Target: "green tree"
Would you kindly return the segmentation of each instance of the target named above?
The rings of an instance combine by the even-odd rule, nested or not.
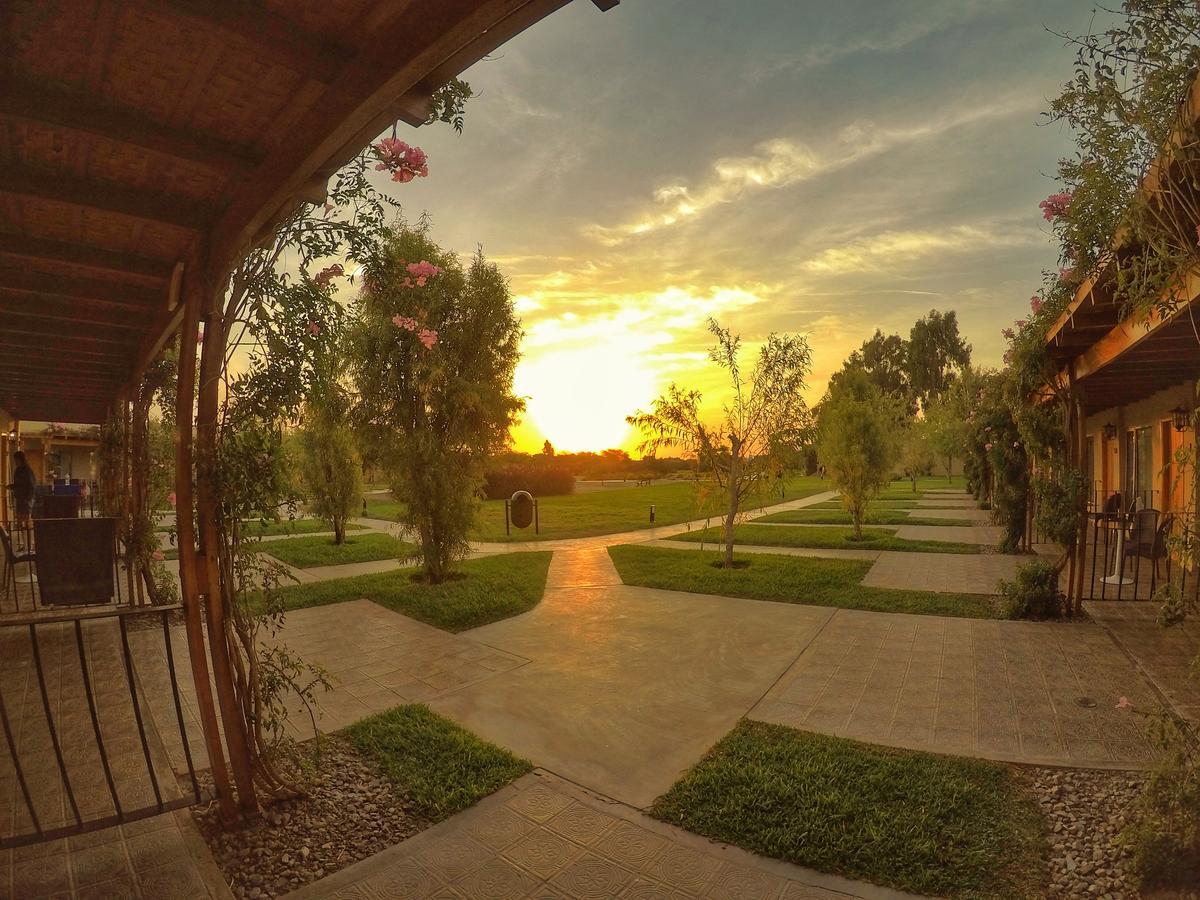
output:
[[[844,373],[853,370],[863,371],[881,392],[897,400],[912,414],[916,414],[916,402],[914,398],[909,371],[909,343],[897,334],[885,335],[878,328],[874,335],[848,357],[840,370],[831,377],[831,388]]]
[[[665,448],[676,448],[696,457],[700,470],[710,472],[727,499],[723,525],[725,568],[733,567],[734,527],[743,502],[764,479],[780,469],[779,455],[806,442],[811,428],[811,415],[802,396],[811,367],[811,352],[805,336],[770,334],[762,345],[749,379],[743,376],[739,361],[740,339],[710,318],[707,325],[717,344],[710,351],[710,359],[728,373],[733,398],[724,406],[724,417],[716,428],[706,425],[700,411],[701,392],[684,390],[672,383],[666,393],[654,401],[651,412],[638,411],[626,420],[645,435],[638,452],[650,456]]]
[[[355,449],[353,437],[345,415],[345,398],[338,392],[331,395],[327,392],[310,398],[304,408],[299,436],[300,459],[306,498],[313,512],[331,526],[334,532],[334,543],[339,545],[345,542],[347,522],[351,518],[362,495],[361,462]]]
[[[478,253],[465,270],[456,256],[436,245],[423,226],[393,228],[366,258],[364,284],[353,309],[349,340],[349,367],[357,394],[353,414],[360,440],[389,476],[394,494],[405,503],[404,522],[418,534],[426,578],[431,584],[445,581],[454,562],[470,550],[467,538],[489,457],[506,447],[509,429],[525,404],[512,393],[513,372],[519,357],[520,329],[504,275]]]
[[[928,315],[917,320],[912,327],[908,343],[907,366],[909,381],[913,394],[924,409],[944,393],[957,374],[970,364],[971,348],[959,334],[956,313],[952,311],[942,313],[932,309]]]
[[[962,458],[968,432],[964,411],[960,413],[949,393],[930,405],[923,415],[927,425],[931,451],[943,462],[948,482],[952,479],[954,460]]]
[[[862,524],[870,502],[889,481],[897,456],[896,426],[897,412],[892,404],[864,372],[848,371],[831,387],[829,395],[823,400],[817,430],[817,457],[841,495],[843,504],[852,518],[855,540],[862,540]]]
[[[548,458],[553,458],[556,454],[555,448],[548,439],[544,441],[542,449],[542,455]]]
[[[917,480],[920,475],[927,474],[931,469],[935,460],[930,428],[927,419],[914,418],[909,421],[899,440],[899,459],[906,476],[910,479],[913,491],[917,491]]]

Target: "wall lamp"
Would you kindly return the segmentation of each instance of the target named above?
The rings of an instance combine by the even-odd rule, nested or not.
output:
[[[1111,441],[1117,436],[1117,426],[1110,421],[1103,426],[1102,432],[1105,439]]]
[[[1170,411],[1171,419],[1174,429],[1178,432],[1182,432],[1191,427],[1191,411],[1181,407],[1176,407]]]

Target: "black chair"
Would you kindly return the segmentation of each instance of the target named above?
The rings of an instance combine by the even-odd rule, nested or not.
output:
[[[23,563],[28,564],[30,573],[32,577],[36,560],[36,552],[26,549],[18,551],[14,549],[11,535],[7,528],[0,526],[0,541],[4,555],[4,568],[3,572],[4,590],[4,597],[8,598],[10,589],[18,611],[20,607],[20,600],[16,577],[16,567]]]
[[[1141,508],[1132,513],[1123,548],[1123,557],[1139,557],[1152,559],[1159,536],[1159,511],[1151,508]]]

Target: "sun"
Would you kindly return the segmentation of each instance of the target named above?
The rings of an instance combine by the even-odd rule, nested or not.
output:
[[[657,379],[640,356],[632,350],[605,343],[589,348],[574,348],[569,351],[545,351],[522,360],[515,373],[515,392],[527,402],[524,426],[517,431],[517,449],[535,452],[541,448],[541,438],[536,438],[536,446],[523,446],[534,443],[534,430],[562,451],[600,451],[614,446],[632,450],[637,437],[624,418],[640,408],[646,408],[658,393]]]

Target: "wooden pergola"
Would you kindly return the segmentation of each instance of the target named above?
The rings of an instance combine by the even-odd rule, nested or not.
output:
[[[571,0],[8,0],[0,5],[0,392],[0,407],[16,419],[100,424],[129,399],[149,365],[179,335],[178,486],[180,569],[192,666],[217,794],[227,815],[256,802],[223,641],[204,637],[224,634],[220,604],[209,602],[219,578],[214,495],[203,465],[214,449],[218,382],[225,359],[221,341],[205,340],[196,384],[198,324],[220,325],[228,275],[247,251],[272,239],[276,224],[305,202],[321,203],[330,175],[397,120],[418,126],[427,119],[433,92],[496,47]],[[219,707],[224,725],[224,748],[216,720]],[[603,11],[619,0],[592,0]]]

